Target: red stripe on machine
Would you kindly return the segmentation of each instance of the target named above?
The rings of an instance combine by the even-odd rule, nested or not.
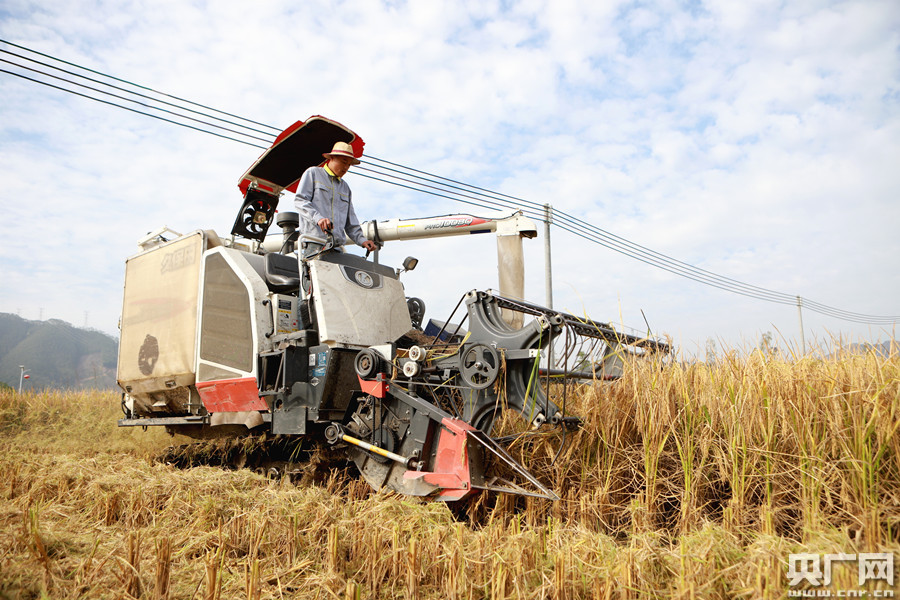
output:
[[[234,412],[264,410],[268,409],[267,403],[258,396],[257,381],[254,377],[246,378],[200,382],[195,384],[204,406],[210,413],[223,412]]]

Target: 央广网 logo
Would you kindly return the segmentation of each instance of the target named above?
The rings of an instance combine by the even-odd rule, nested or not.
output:
[[[832,573],[835,563],[857,562],[857,584],[861,587],[869,583],[883,581],[889,586],[894,586],[894,555],[890,553],[870,553],[848,554],[841,553],[821,554],[800,553],[789,555],[787,576],[789,588],[805,584],[809,587],[830,586],[832,582]],[[895,596],[892,590],[874,590],[870,592],[862,589],[842,590],[827,590],[793,589],[788,592],[788,597],[866,597],[891,598]]]

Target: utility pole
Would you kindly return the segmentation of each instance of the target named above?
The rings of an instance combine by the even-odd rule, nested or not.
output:
[[[552,280],[552,268],[551,251],[550,234],[552,215],[552,206],[547,202],[544,206],[544,215],[545,233],[544,240],[545,262],[545,287],[546,307],[552,309],[553,307]],[[553,346],[551,341],[548,348],[547,357],[547,367],[548,371],[553,368]]]
[[[22,365],[20,365],[20,379],[19,383],[18,392],[21,396],[23,384],[23,380],[26,378],[25,373],[27,369]]]
[[[805,336],[802,315],[802,298],[800,295],[796,295],[798,311],[801,337],[803,354],[806,355],[806,351]]]
[[[552,206],[548,203],[544,204],[545,224],[545,284],[546,304],[547,308],[553,308],[552,279],[551,244],[550,243],[550,232],[552,216]]]

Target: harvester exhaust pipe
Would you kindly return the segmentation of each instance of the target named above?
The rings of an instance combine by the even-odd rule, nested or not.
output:
[[[283,240],[282,253],[289,254],[295,250],[295,243],[298,237],[297,230],[299,223],[299,216],[297,212],[280,212],[276,218],[276,224],[283,229]]]

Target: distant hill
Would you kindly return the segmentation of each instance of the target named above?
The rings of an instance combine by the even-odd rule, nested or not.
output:
[[[116,369],[118,341],[107,334],[94,330],[77,328],[62,320],[29,321],[12,314],[0,313],[0,381],[18,390],[20,375],[20,365],[24,365],[30,377],[22,388],[29,389],[111,389],[116,387]]]
[[[841,349],[841,352],[852,354],[865,354],[869,352],[873,352],[885,357],[891,356],[892,350],[896,353],[898,350],[897,342],[894,342],[892,347],[892,342],[889,340],[878,343],[852,343]]]

